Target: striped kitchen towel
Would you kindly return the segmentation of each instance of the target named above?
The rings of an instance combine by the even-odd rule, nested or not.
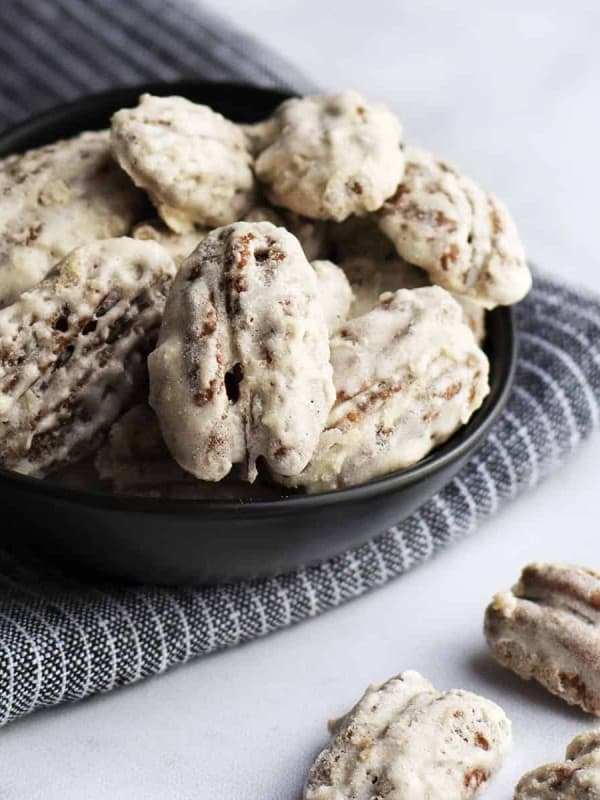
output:
[[[506,501],[539,480],[598,426],[600,390],[600,300],[537,275],[533,292],[517,309],[521,343],[516,383],[506,411],[481,449],[454,480],[411,517],[362,546],[319,565],[276,578],[223,586],[171,589],[149,586],[84,585],[50,576],[0,554],[0,725],[42,707],[77,700],[153,675],[191,658],[238,644],[321,613],[386,582],[473,530]],[[264,85],[291,86],[301,91],[308,85],[293,68],[198,5],[174,0],[130,0],[126,4],[107,0],[5,0],[0,6],[0,46],[4,55],[0,79],[0,122],[5,126],[63,100],[119,84],[187,76],[241,79]]]

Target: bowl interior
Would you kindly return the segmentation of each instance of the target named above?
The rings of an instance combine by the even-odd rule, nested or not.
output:
[[[279,91],[229,83],[220,84],[193,80],[185,80],[169,83],[150,84],[104,92],[54,109],[23,123],[0,136],[0,157],[46,144],[75,135],[85,130],[101,129],[108,126],[112,113],[120,108],[135,105],[140,94],[146,92],[161,95],[178,94],[209,105],[237,122],[254,122],[265,118],[283,100],[291,95]],[[421,480],[455,459],[459,459],[480,442],[499,415],[506,401],[513,379],[516,362],[516,335],[514,314],[510,308],[496,308],[486,316],[487,335],[484,348],[490,359],[490,392],[483,404],[466,425],[416,465],[357,486],[316,495],[284,495],[274,500],[244,500],[242,505],[267,514],[272,510],[281,511],[281,503],[291,508],[342,501],[350,497],[367,497],[396,490]],[[22,475],[0,468],[0,477],[38,493],[51,494],[79,503],[135,510],[157,508],[189,513],[191,509],[219,510],[228,513],[240,510],[240,500],[181,500],[112,495],[102,491],[77,489],[59,485],[51,479],[41,480]]]

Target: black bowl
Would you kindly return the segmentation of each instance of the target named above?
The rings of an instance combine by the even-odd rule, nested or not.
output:
[[[225,581],[280,573],[333,556],[363,542],[409,515],[450,480],[484,439],[506,403],[516,366],[516,332],[513,311],[500,307],[487,315],[487,337],[485,347],[491,362],[491,392],[473,418],[447,442],[414,467],[356,487],[310,496],[295,496],[266,501],[224,501],[129,498],[67,488],[0,469],[0,502],[6,522],[2,526],[0,537],[6,547],[50,557],[81,575],[92,573],[138,581],[169,584]],[[121,89],[92,96],[45,113],[0,136],[0,157],[92,129],[107,127],[111,113],[124,106],[132,106],[141,92],[182,95],[209,105],[236,121],[249,122],[265,118],[286,95],[279,92],[241,85],[208,83],[191,80]]]

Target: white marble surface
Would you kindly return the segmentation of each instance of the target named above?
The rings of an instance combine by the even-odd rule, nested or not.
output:
[[[508,507],[470,538],[385,588],[311,622],[232,651],[197,661],[151,681],[73,706],[38,713],[3,730],[0,746],[0,796],[5,800],[210,800],[295,800],[310,760],[325,741],[325,720],[346,710],[367,684],[408,668],[418,668],[441,687],[460,686],[484,693],[502,704],[514,722],[515,750],[505,767],[482,796],[494,800],[509,798],[515,781],[525,769],[561,756],[570,737],[594,721],[496,667],[485,652],[481,631],[482,610],[494,590],[510,586],[522,564],[533,558],[570,560],[600,567],[597,527],[599,454],[597,439],[584,446],[562,471]],[[597,253],[600,120],[600,60],[597,55],[600,6],[595,2],[438,2],[278,0],[228,1],[219,8],[304,67],[312,78],[327,87],[353,87],[391,104],[404,118],[407,137],[455,160],[506,200],[519,221],[532,258],[549,269],[600,290],[599,258]]]

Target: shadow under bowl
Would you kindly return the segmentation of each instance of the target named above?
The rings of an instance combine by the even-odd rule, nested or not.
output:
[[[515,371],[517,347],[515,317],[510,308],[499,308],[487,313],[485,349],[491,362],[490,391],[482,406],[457,433],[416,466],[355,487],[314,495],[283,496],[273,500],[183,500],[125,497],[69,488],[0,469],[0,499],[5,521],[0,532],[0,543],[9,549],[54,561],[79,576],[98,576],[162,584],[215,583],[282,573],[326,559],[364,542],[405,518],[449,482],[482,442],[507,402]],[[44,113],[0,135],[0,157],[78,134],[83,131],[108,127],[111,114],[119,108],[135,105],[140,92],[182,95],[210,106],[238,122],[252,122],[265,118],[287,95],[277,91],[241,85],[188,80],[120,89],[89,97]]]

